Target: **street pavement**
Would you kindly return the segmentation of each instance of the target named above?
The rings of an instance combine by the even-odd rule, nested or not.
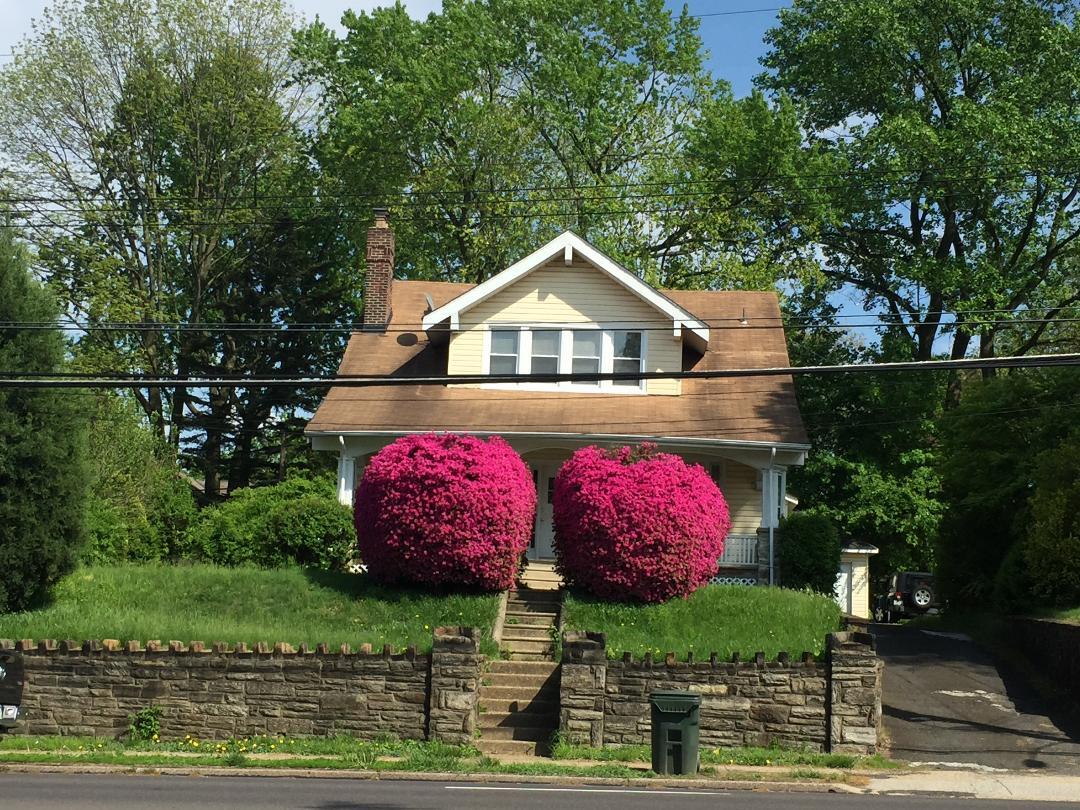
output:
[[[1017,770],[1080,775],[1080,730],[1075,721],[1053,712],[1033,689],[962,635],[924,631],[908,626],[873,625],[871,630],[877,638],[877,649],[885,663],[883,687],[883,715],[892,758],[953,768],[959,763],[974,763],[988,773]]]
[[[283,777],[194,777],[33,773],[0,773],[0,808],[26,810],[132,810],[146,808],[160,810],[404,810],[466,809],[471,810],[582,810],[657,810],[697,810],[719,806],[729,810],[839,810],[864,808],[906,810],[1002,810],[1071,808],[1076,805],[1038,802],[979,800],[945,797],[706,791],[526,784],[472,784],[445,782],[314,779]]]

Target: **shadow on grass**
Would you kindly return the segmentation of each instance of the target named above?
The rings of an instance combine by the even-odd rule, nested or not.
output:
[[[492,592],[477,589],[380,583],[367,573],[354,574],[343,572],[334,572],[311,568],[303,568],[303,574],[312,584],[335,591],[344,596],[354,599],[372,598],[391,603],[413,602],[420,599],[460,596],[471,597],[491,596]]]

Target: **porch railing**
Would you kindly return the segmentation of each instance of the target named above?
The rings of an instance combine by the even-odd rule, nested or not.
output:
[[[724,550],[719,561],[721,565],[738,566],[748,566],[757,564],[757,546],[758,540],[756,535],[737,535],[729,534],[725,540]]]

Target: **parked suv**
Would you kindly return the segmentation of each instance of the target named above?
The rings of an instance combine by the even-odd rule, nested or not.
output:
[[[874,618],[876,622],[892,622],[936,611],[940,608],[935,591],[933,575],[925,572],[896,572],[891,576],[887,592],[878,596],[875,601]]]
[[[0,734],[15,726],[21,715],[20,707],[23,689],[23,663],[21,653],[8,650],[0,650]]]

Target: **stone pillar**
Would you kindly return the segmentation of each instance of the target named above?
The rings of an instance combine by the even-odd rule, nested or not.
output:
[[[559,729],[564,739],[569,743],[601,747],[604,743],[604,719],[607,663],[605,633],[568,631],[563,634],[560,688],[560,716]]]
[[[882,714],[881,704],[883,663],[875,652],[873,635],[867,633],[847,632],[830,634],[827,640],[827,735],[829,752],[865,755],[876,753]]]
[[[459,745],[472,744],[477,726],[478,701],[483,659],[479,652],[480,629],[473,627],[452,627],[435,628],[431,661],[428,718],[428,739]]]

